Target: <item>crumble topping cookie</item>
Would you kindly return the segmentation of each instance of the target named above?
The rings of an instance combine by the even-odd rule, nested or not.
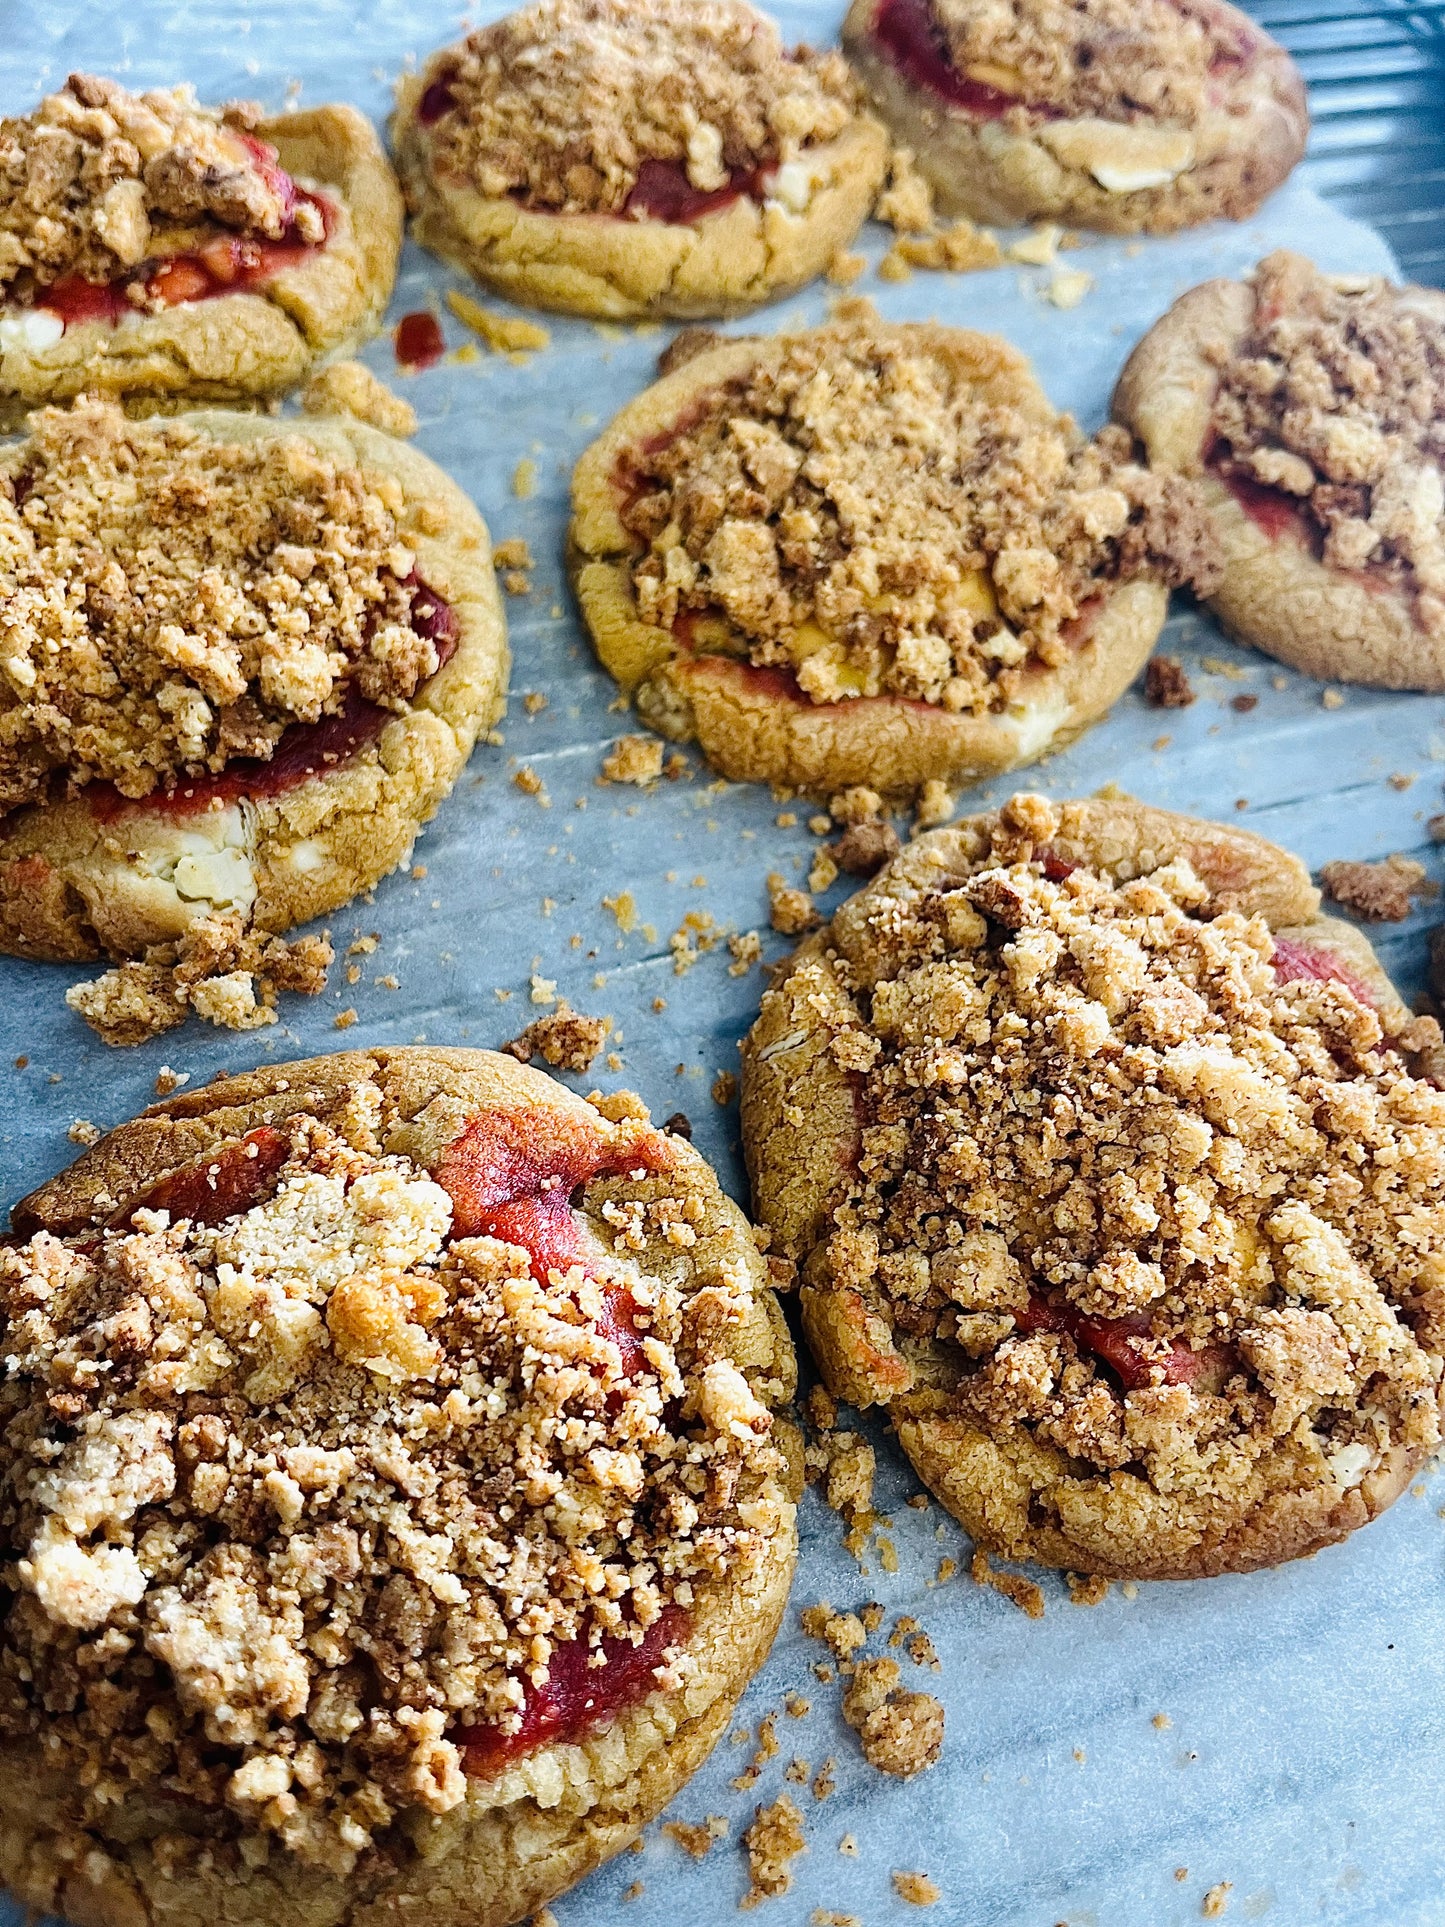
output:
[[[854,0],[843,28],[843,46],[894,138],[913,151],[944,212],[1003,223],[1048,218],[1111,232],[1168,232],[1218,218],[1245,219],[1284,181],[1304,152],[1309,117],[1303,81],[1286,51],[1227,0],[1003,0]]]
[[[1025,358],[1000,338],[929,324],[885,325],[866,303],[849,302],[831,325],[793,335],[722,341],[695,354],[632,402],[583,456],[574,475],[570,563],[583,612],[602,660],[653,727],[676,739],[694,738],[726,776],[834,791],[856,783],[904,794],[928,780],[968,781],[1043,755],[1101,716],[1142,667],[1165,619],[1169,583],[1212,581],[1213,546],[1189,485],[1148,473],[1117,429],[1087,441],[1038,388]]]
[[[239,400],[280,394],[298,385],[320,361],[349,350],[375,330],[391,292],[400,248],[403,212],[399,190],[371,123],[351,106],[331,105],[266,119],[247,102],[212,110],[198,105],[189,85],[136,95],[105,78],[76,73],[30,115],[0,119],[0,422],[17,427],[30,407],[91,392],[126,398],[133,404]]]
[[[688,1778],[724,1729],[781,1618],[794,1559],[793,1484],[771,1415],[794,1389],[792,1347],[747,1222],[688,1143],[655,1130],[629,1094],[585,1103],[542,1075],[487,1051],[398,1049],[272,1066],[147,1110],[17,1207],[0,1268],[7,1373],[0,1394],[0,1525],[9,1607],[0,1626],[0,1874],[23,1904],[101,1927],[184,1920],[357,1926],[410,1916],[446,1927],[505,1927],[625,1846]]]
[[[465,495],[423,455],[350,418],[278,421],[212,411],[129,423],[115,403],[84,399],[71,410],[38,412],[29,438],[0,452],[0,949],[43,959],[134,958],[182,939],[200,919],[229,916],[266,935],[336,908],[396,866],[451,787],[477,736],[501,712],[507,667],[505,628],[485,527]]]
[[[888,143],[880,125],[862,112],[858,90],[840,54],[784,49],[774,23],[741,0],[539,0],[434,55],[420,74],[400,81],[393,140],[418,240],[515,301],[567,312],[610,317],[727,315],[791,292],[821,274],[865,220],[883,178]]]
[[[1142,439],[1154,464],[1199,478],[1226,557],[1212,606],[1235,635],[1311,675],[1398,689],[1445,690],[1445,293],[1364,276],[1327,276],[1302,256],[1281,250],[1261,260],[1249,282],[1210,281],[1184,295],[1143,338],[1124,367],[1114,398],[1114,413]]]
[[[1445,1340],[1445,1047],[1434,1019],[1410,1017],[1357,929],[1320,915],[1318,895],[1298,861],[1258,837],[1129,802],[1052,803],[1024,794],[994,813],[922,837],[802,946],[765,1003],[743,1051],[742,1120],[758,1215],[801,1270],[803,1325],[830,1390],[860,1405],[884,1404],[917,1471],[986,1551],[1108,1577],[1183,1578],[1274,1564],[1342,1538],[1386,1508],[1439,1443]]]

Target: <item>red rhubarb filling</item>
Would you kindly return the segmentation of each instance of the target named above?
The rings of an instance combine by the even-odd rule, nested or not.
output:
[[[282,202],[287,227],[280,239],[220,233],[192,252],[149,260],[108,283],[93,283],[77,275],[66,276],[40,291],[33,305],[57,316],[66,328],[100,320],[114,326],[127,316],[158,304],[170,307],[254,289],[320,252],[332,236],[339,211],[330,199],[299,187],[277,163],[274,150],[251,135],[241,135],[254,163]],[[296,223],[297,210],[303,204],[316,210],[325,234],[321,242],[303,241]]]
[[[174,1221],[185,1220],[211,1227],[252,1208],[270,1192],[274,1178],[292,1154],[289,1135],[271,1126],[259,1126],[209,1158],[166,1175],[125,1207],[120,1225],[129,1226],[139,1210],[166,1210]]]
[[[637,180],[618,214],[623,218],[645,218],[676,224],[692,224],[744,197],[759,201],[765,198],[767,179],[772,170],[771,164],[730,171],[728,182],[718,190],[702,191],[692,185],[681,162],[649,159],[642,163]]]
[[[338,767],[376,739],[396,713],[369,701],[351,686],[340,711],[317,722],[294,724],[281,735],[269,759],[240,758],[216,775],[194,779],[165,792],[141,799],[126,798],[108,782],[93,782],[84,795],[94,816],[105,823],[133,809],[160,809],[173,816],[192,815],[214,806],[281,795],[312,777]],[[407,582],[416,589],[410,616],[413,629],[433,642],[440,669],[455,652],[461,633],[454,610],[414,573]]]
[[[946,39],[928,0],[881,0],[873,20],[872,36],[883,57],[915,86],[980,119],[999,119],[1011,108],[1023,106],[1036,117],[1047,119],[1063,118],[1062,110],[1043,103],[1026,102],[958,72],[950,62]]]
[[[454,1736],[464,1751],[467,1771],[478,1778],[492,1777],[512,1761],[547,1745],[575,1742],[610,1722],[619,1713],[643,1700],[656,1686],[655,1675],[669,1648],[675,1648],[686,1638],[690,1620],[682,1607],[667,1605],[635,1645],[624,1637],[604,1637],[596,1649],[583,1636],[553,1649],[546,1682],[541,1687],[526,1681],[520,1726],[508,1734],[495,1724],[463,1728]],[[600,1666],[588,1663],[598,1650],[604,1658]]]
[[[1285,939],[1275,938],[1271,963],[1278,981],[1284,983],[1295,981],[1336,982],[1348,989],[1361,1003],[1373,1008],[1373,997],[1364,982],[1346,967],[1328,954]]]
[[[1215,1373],[1228,1362],[1229,1348],[1216,1345],[1196,1351],[1178,1342],[1162,1349],[1146,1313],[1115,1319],[1090,1318],[1071,1306],[1033,1297],[1022,1312],[1015,1314],[1017,1329],[1025,1334],[1062,1331],[1112,1369],[1127,1390],[1139,1389],[1156,1382],[1156,1374],[1162,1374],[1162,1383],[1193,1386],[1204,1373]]]

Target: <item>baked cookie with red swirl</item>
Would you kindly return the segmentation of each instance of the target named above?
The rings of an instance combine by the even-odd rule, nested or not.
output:
[[[1223,0],[979,0],[854,0],[843,29],[843,46],[894,139],[913,150],[943,212],[1005,223],[1044,219],[1113,232],[1170,232],[1217,218],[1245,219],[1284,181],[1304,152],[1309,117],[1303,81],[1288,54],[1244,13]]]
[[[633,400],[578,462],[569,551],[575,587],[600,657],[653,727],[676,739],[695,738],[724,776],[824,791],[860,784],[904,796],[932,778],[958,784],[991,775],[1059,747],[1104,713],[1142,667],[1165,619],[1170,584],[1213,581],[1213,545],[1189,483],[1149,473],[1117,428],[1089,440],[1042,393],[1024,356],[1000,338],[932,324],[889,324],[856,301],[826,327],[777,337],[717,340]]]
[[[392,138],[419,241],[518,303],[570,313],[614,318],[723,316],[784,296],[820,275],[865,220],[883,178],[888,144],[839,53],[784,48],[775,25],[743,0],[538,0],[437,53],[399,86]]]
[[[375,330],[390,295],[400,249],[403,213],[399,189],[371,123],[353,107],[333,104],[268,119],[244,102],[218,110],[200,106],[188,86],[133,94],[109,79],[76,73],[31,114],[0,120],[0,420],[17,426],[30,408],[87,393],[124,398],[132,405],[248,401],[296,388],[318,363],[347,351]]]
[[[1445,293],[1373,276],[1327,276],[1302,255],[1280,250],[1263,259],[1247,281],[1213,280],[1184,294],[1138,343],[1118,382],[1113,411],[1144,443],[1153,464],[1197,479],[1224,552],[1224,570],[1211,604],[1233,634],[1311,675],[1394,689],[1445,690]]]
[[[29,437],[0,451],[0,552],[7,626],[0,669],[0,951],[48,959],[133,958],[182,939],[198,920],[225,915],[265,936],[333,910],[395,868],[452,786],[478,735],[500,714],[507,678],[506,632],[485,526],[465,494],[419,452],[347,417],[280,420],[214,411],[129,422],[114,402],[91,401],[35,415]]]
[[[688,1142],[656,1130],[627,1093],[589,1103],[504,1055],[412,1048],[273,1065],[146,1111],[17,1206],[0,1261],[0,1323],[8,1364],[0,1406],[0,1540],[7,1608],[0,1623],[0,1877],[23,1905],[92,1923],[431,1920],[439,1927],[507,1927],[632,1841],[707,1756],[774,1639],[795,1559],[794,1482],[772,1418],[794,1389],[793,1349],[747,1221]]]
[[[919,838],[800,948],[764,1005],[743,1051],[742,1117],[757,1214],[800,1269],[803,1327],[830,1390],[860,1406],[883,1405],[919,1475],[987,1551],[1107,1577],[1183,1579],[1276,1564],[1341,1539],[1391,1505],[1440,1442],[1445,1358],[1445,1047],[1434,1019],[1411,1017],[1357,929],[1324,916],[1304,866],[1260,837],[1130,802],[1050,802],[1021,794],[999,810]]]

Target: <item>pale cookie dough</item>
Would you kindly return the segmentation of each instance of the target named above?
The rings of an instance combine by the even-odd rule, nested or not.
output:
[[[0,1265],[0,1322],[8,1363],[0,1420],[0,1535],[9,1608],[0,1627],[0,1875],[20,1904],[94,1927],[376,1927],[405,1918],[447,1927],[507,1927],[625,1846],[690,1777],[727,1725],[780,1622],[795,1556],[793,1444],[776,1410],[795,1388],[793,1349],[748,1224],[690,1144],[654,1129],[628,1093],[585,1103],[543,1075],[492,1052],[408,1048],[274,1065],[152,1108],[20,1204]]]
[[[376,330],[391,292],[401,243],[403,210],[399,188],[372,124],[350,105],[332,104],[266,119],[241,106],[221,115],[198,106],[186,88],[135,95],[108,81],[77,74],[30,117],[0,123],[0,142],[12,156],[11,194],[0,193],[0,426],[19,427],[29,409],[87,393],[122,398],[133,411],[198,403],[260,400],[289,391],[323,362],[350,351]],[[236,278],[231,243],[265,248],[299,239],[272,273],[263,266],[242,290],[173,301],[161,292],[176,263],[215,289],[204,264],[214,261],[224,282]],[[43,304],[77,282],[128,291],[117,318],[60,318]],[[292,188],[306,190],[297,214],[286,213]],[[275,168],[289,178],[276,193]]]
[[[174,943],[202,918],[238,916],[256,933],[277,933],[339,907],[401,863],[504,702],[509,652],[486,528],[465,494],[419,452],[350,418],[277,421],[212,411],[128,424],[106,403],[36,417],[35,436],[0,457],[0,524],[11,518],[5,589],[11,619],[0,682],[0,950],[44,959],[139,958],[149,946]],[[266,756],[287,754],[318,716],[340,745],[287,788],[270,781]],[[51,476],[48,516],[21,539],[9,478],[33,472]],[[103,480],[125,450],[150,461],[149,491],[127,523],[125,482]],[[450,656],[414,627],[438,597],[450,612]],[[206,592],[191,599],[162,580],[169,550]],[[111,532],[113,583],[91,545],[109,517]],[[90,612],[68,626],[55,617],[56,600]],[[94,462],[102,479],[92,493],[84,480]],[[323,555],[329,519],[339,547]],[[348,718],[360,714],[367,726],[352,738]]]
[[[1198,478],[1226,557],[1222,581],[1210,599],[1233,634],[1313,676],[1395,689],[1445,690],[1445,292],[1361,276],[1326,276],[1301,255],[1280,251],[1261,260],[1250,282],[1210,281],[1183,295],[1134,349],[1117,385],[1113,411],[1143,442],[1154,465]]]
[[[694,737],[725,776],[831,792],[862,782],[883,793],[910,794],[929,780],[965,783],[1035,759],[1069,740],[1105,712],[1141,668],[1165,619],[1170,582],[1211,581],[1213,549],[1190,487],[1149,474],[1117,432],[1089,441],[1047,401],[1024,357],[1000,338],[929,324],[884,324],[866,303],[850,303],[829,326],[793,335],[720,341],[687,359],[629,404],[577,463],[569,566],[599,656],[656,730],[680,740]]]
[[[742,0],[535,0],[533,4],[435,54],[419,74],[402,78],[391,132],[417,239],[458,267],[515,301],[556,311],[612,318],[724,316],[788,294],[822,274],[865,221],[885,172],[888,139],[867,113],[841,55],[785,50],[774,24]]]
[[[974,0],[854,0],[842,30],[847,55],[896,141],[912,150],[944,213],[1000,222],[1052,219],[1111,232],[1169,232],[1218,218],[1245,219],[1284,181],[1304,152],[1309,123],[1304,84],[1288,53],[1226,0],[1007,0],[1001,7]]]
[[[921,837],[797,951],[743,1047],[742,1125],[758,1216],[800,1270],[803,1327],[830,1391],[859,1405],[884,1405],[916,1470],[985,1551],[1108,1577],[1186,1578],[1275,1564],[1339,1540],[1389,1506],[1439,1444],[1445,1343],[1445,1047],[1434,1019],[1410,1017],[1358,930],[1322,915],[1304,866],[1260,837],[1136,804],[1017,796],[1000,811]]]

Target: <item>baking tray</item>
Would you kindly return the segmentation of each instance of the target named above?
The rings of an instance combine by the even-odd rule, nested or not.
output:
[[[967,1579],[968,1542],[938,1508],[908,1509],[917,1484],[881,1428],[872,1427],[896,1571],[871,1544],[861,1568],[814,1492],[802,1504],[803,1556],[788,1625],[747,1697],[740,1724],[777,1711],[780,1749],[751,1792],[731,1787],[754,1748],[725,1742],[674,1805],[677,1818],[727,1815],[731,1835],[699,1866],[657,1833],[556,1905],[563,1927],[729,1921],[748,1883],[736,1839],[756,1805],[786,1788],[803,1808],[809,1843],[789,1893],[760,1910],[765,1927],[803,1927],[816,1908],[855,1914],[869,1927],[925,1919],[967,1927],[1152,1927],[1200,1920],[1205,1892],[1229,1881],[1227,1920],[1416,1927],[1445,1921],[1445,1529],[1428,1479],[1379,1523],[1312,1561],[1248,1578],[1114,1590],[1101,1606],[1076,1608],[1057,1576],[1039,1574],[1048,1610],[1038,1622]],[[746,1198],[734,1111],[709,1095],[756,1010],[761,974],[732,977],[719,944],[679,975],[669,937],[693,917],[766,937],[766,873],[807,871],[807,809],[692,771],[647,793],[596,784],[605,747],[629,727],[578,626],[559,562],[571,463],[611,413],[649,380],[666,332],[555,321],[551,347],[523,366],[486,354],[401,379],[384,336],[366,357],[418,406],[418,443],[474,495],[497,538],[525,535],[538,562],[531,596],[508,601],[516,668],[504,741],[482,746],[405,870],[330,922],[339,945],[376,932],[358,984],[283,1003],[283,1023],[246,1037],[192,1025],[133,1052],[108,1052],[61,1003],[77,971],[4,961],[0,1127],[11,1199],[75,1155],[66,1129],[81,1116],[108,1128],[147,1102],[162,1063],[202,1081],[219,1071],[350,1044],[504,1042],[531,1020],[534,972],[583,1010],[613,1015],[620,1066],[595,1081],[637,1088],[660,1118],[682,1108],[733,1194]],[[1061,798],[1112,783],[1153,802],[1247,824],[1319,862],[1409,850],[1441,874],[1423,822],[1441,806],[1445,699],[1351,691],[1326,708],[1322,686],[1226,643],[1208,618],[1181,601],[1163,645],[1185,661],[1199,699],[1185,711],[1150,710],[1136,689],[1074,748],[1020,779]],[[78,66],[147,86],[188,74],[206,97],[254,95],[270,106],[348,97],[381,119],[398,70],[467,24],[451,8],[398,0],[254,0],[244,7],[11,3],[0,12],[0,109],[19,111]],[[1048,305],[1038,268],[861,285],[891,318],[936,317],[1002,331],[1033,355],[1050,394],[1095,426],[1127,348],[1177,293],[1210,274],[1237,272],[1275,244],[1306,245],[1327,268],[1389,268],[1386,244],[1296,180],[1252,222],[1148,244],[1096,240],[1066,258],[1096,276],[1093,292],[1069,314]],[[941,1765],[907,1785],[865,1767],[796,1617],[817,1599],[916,1615],[936,1643],[942,1671],[915,1676],[948,1706]],[[436,305],[453,349],[468,338],[440,302],[457,278],[409,246],[391,315]],[[1421,987],[1425,915],[1385,930],[1381,950],[1407,995]],[[777,8],[789,34],[827,41],[842,9],[821,3]],[[791,1760],[835,1758],[837,1791],[823,1803],[784,1777]],[[944,1898],[924,1917],[893,1894],[894,1868],[929,1873]],[[743,327],[821,319],[830,291],[820,288]],[[625,935],[603,898],[633,895],[636,926]],[[520,500],[511,481],[520,460],[536,462],[536,494]],[[522,764],[544,780],[548,807],[512,784]],[[780,1711],[790,1691],[812,1701],[805,1718]],[[983,806],[1016,786],[1004,780],[972,794]],[[530,717],[523,691],[549,699]]]

